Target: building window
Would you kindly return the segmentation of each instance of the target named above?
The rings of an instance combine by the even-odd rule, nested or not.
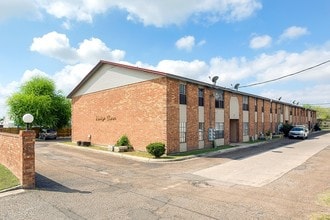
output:
[[[224,95],[223,91],[218,90],[218,91],[215,92],[215,108],[224,108]]]
[[[248,111],[249,109],[249,103],[248,96],[243,96],[243,110]]]
[[[199,122],[199,141],[200,141],[204,140],[204,122]]]
[[[255,110],[257,113],[258,109],[258,99],[256,97],[255,102]]]
[[[180,122],[179,130],[180,142],[181,143],[185,143],[186,141],[186,122]]]
[[[225,138],[224,137],[224,123],[222,122],[216,122],[215,125],[215,139]]]
[[[275,114],[277,114],[277,110],[278,106],[277,108],[277,102],[275,105]]]
[[[264,112],[264,101],[263,99],[262,106],[262,112]]]
[[[243,136],[248,136],[249,134],[249,123],[248,122],[244,122],[243,125]]]
[[[184,84],[180,84],[180,89],[179,93],[180,95],[179,100],[180,98],[180,104],[187,104],[186,95],[186,85]]]
[[[204,106],[204,89],[199,88],[198,91],[198,102],[199,106]]]

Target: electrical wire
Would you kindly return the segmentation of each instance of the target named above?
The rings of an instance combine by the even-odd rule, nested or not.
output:
[[[238,87],[243,88],[250,87],[263,84],[272,82],[288,77],[299,74],[301,73],[315,68],[330,62],[330,60],[326,60],[328,61],[325,61],[316,65],[312,66],[302,70],[286,75],[273,79],[261,82],[259,82],[251,84],[240,86]]]

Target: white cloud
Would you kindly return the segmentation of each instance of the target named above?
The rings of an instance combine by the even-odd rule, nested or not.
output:
[[[310,48],[300,53],[291,53],[284,51],[280,51],[270,54],[261,54],[253,59],[249,59],[245,57],[234,57],[227,59],[220,57],[214,57],[208,62],[200,60],[187,61],[177,60],[162,60],[155,66],[139,62],[135,65],[179,75],[185,77],[210,83],[209,76],[220,76],[217,85],[229,88],[231,88],[231,84],[239,83],[243,86],[257,82],[262,82],[284,76],[310,67],[328,60],[330,56],[330,42],[316,47]],[[279,80],[274,82],[248,88],[252,93],[271,98],[285,97],[285,101],[291,102],[293,100],[297,100],[301,103],[329,103],[328,93],[330,95],[330,80],[329,76],[330,68],[330,63],[321,66],[296,75]],[[241,91],[247,91],[245,87]]]
[[[217,22],[221,20],[228,21],[236,21],[244,19],[250,16],[262,7],[262,6],[259,0],[229,0],[225,1],[221,0],[208,1],[198,0],[181,0],[183,1],[171,0],[163,1],[159,0],[155,1],[143,0],[137,1],[129,0],[125,1],[111,0],[77,0],[73,1],[55,0],[37,0],[39,7],[43,8],[47,13],[61,19],[63,19],[66,27],[68,21],[73,21],[92,22],[95,15],[104,13],[113,8],[118,8],[127,12],[127,19],[136,22],[140,22],[146,25],[151,25],[159,27],[173,24],[178,25],[185,22],[190,18],[192,18],[199,21],[201,13],[207,17],[207,22]]]
[[[254,49],[258,49],[268,47],[270,46],[272,42],[272,38],[268,35],[264,35],[260,36],[255,36],[251,39],[250,44],[250,48]]]
[[[55,58],[67,63],[73,63],[77,62],[77,56],[76,52],[73,47],[71,49],[69,40],[65,34],[60,34],[54,31],[40,37],[34,38],[33,41],[32,45],[30,46],[30,50],[33,51],[38,52],[43,55],[49,56],[53,58]]]
[[[330,103],[330,99],[328,95],[329,93],[330,95],[330,84],[319,84],[314,86],[306,87],[300,90],[277,90],[273,89],[262,92],[260,95],[266,97],[274,99],[278,99],[279,97],[283,97],[285,102],[291,102],[294,100],[300,103],[299,104],[299,105],[308,104],[316,104]],[[323,107],[327,107],[326,105],[322,105]]]
[[[37,19],[41,18],[41,14],[38,10],[38,6],[34,1],[28,0],[12,0],[8,1],[2,0],[4,1],[0,1],[0,21],[3,21],[10,18],[15,17],[21,17],[33,19]]]
[[[177,40],[175,44],[178,49],[182,50],[191,51],[192,49],[195,45],[195,38],[192,36],[187,36],[183,37],[178,40]]]
[[[208,64],[203,61],[198,60],[194,60],[190,62],[186,61],[178,60],[161,60],[155,68],[157,70],[166,72],[198,80],[203,80],[204,77],[207,76],[209,69]]]
[[[97,38],[86,39],[81,43],[80,43],[78,48],[71,47],[69,40],[65,34],[61,34],[54,31],[44,35],[42,37],[34,38],[32,43],[30,47],[30,51],[31,50],[50,57],[55,58],[65,63],[71,64],[75,64],[81,62],[86,63],[86,62],[95,64],[98,60],[102,59],[114,61],[118,61],[124,58],[125,52],[121,50],[112,50],[106,46],[104,42]]]
[[[88,73],[93,67],[93,65],[84,63],[80,63],[82,64],[72,65],[68,65],[58,72],[54,74],[53,78],[56,83],[56,87],[57,89],[62,91],[65,95],[68,95]]]
[[[199,46],[200,47],[207,43],[205,42],[207,41],[203,40],[200,41],[196,44],[194,36],[185,36],[176,41],[175,46],[176,44],[177,49],[182,50],[191,51],[195,46]]]
[[[286,40],[295,39],[305,35],[309,34],[308,29],[304,27],[292,26],[288,28],[280,35],[279,40],[280,42]]]
[[[92,38],[88,40],[85,40],[80,44],[78,49],[76,50],[79,58],[80,63],[81,62],[85,62],[94,63],[99,60],[101,59],[115,61],[119,61],[123,59],[125,55],[125,52],[121,50],[112,50],[107,47],[104,42],[97,38]]]

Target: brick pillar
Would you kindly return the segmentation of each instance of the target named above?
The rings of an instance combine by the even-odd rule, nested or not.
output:
[[[30,189],[35,187],[35,133],[32,129],[28,131],[20,131],[19,135],[20,139],[21,146],[22,152],[22,177],[20,178],[21,184],[23,188]]]

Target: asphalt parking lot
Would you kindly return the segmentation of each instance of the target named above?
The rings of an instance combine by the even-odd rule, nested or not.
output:
[[[183,161],[167,163],[149,163],[115,157],[105,153],[95,151],[83,150],[81,148],[64,146],[53,141],[41,142],[36,142],[36,155],[37,189],[0,197],[0,219],[309,219],[314,215],[320,213],[330,213],[330,208],[318,202],[318,195],[330,189],[330,133],[319,133],[304,141],[287,139],[270,143],[216,155],[195,158]]]

